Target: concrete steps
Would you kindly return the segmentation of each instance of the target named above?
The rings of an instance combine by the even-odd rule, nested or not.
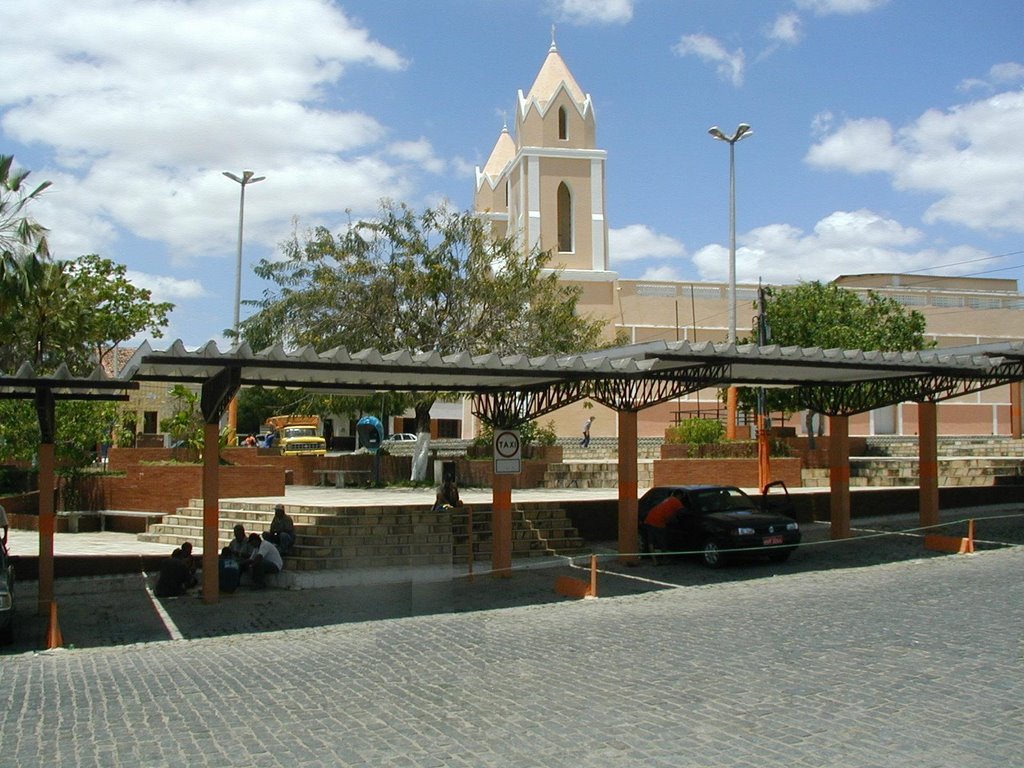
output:
[[[296,541],[286,560],[286,570],[304,571],[356,569],[398,566],[447,566],[468,561],[468,531],[465,512],[435,512],[424,504],[418,507],[296,508],[287,510],[295,523]],[[556,553],[573,553],[582,549],[584,543],[562,510],[548,506],[526,504],[513,510],[513,557],[549,556]],[[178,546],[185,540],[202,543],[202,503],[194,499],[188,507],[181,508],[139,536],[139,540]],[[249,533],[268,530],[273,516],[273,504],[232,503],[222,505],[219,514],[218,548],[225,546],[232,538],[234,525],[241,523]],[[492,537],[490,508],[473,509],[473,557],[490,557]]]
[[[938,461],[938,481],[940,486],[983,486],[992,485],[996,476],[1014,476],[1024,473],[1024,454],[1020,457],[998,457],[994,456],[960,457],[939,456]],[[918,459],[909,457],[896,456],[892,457],[850,457],[850,487],[896,487],[915,486],[919,484]],[[803,485],[813,487],[829,486],[829,472],[827,468],[806,469],[802,470]]]
[[[545,488],[618,488],[618,460],[567,460],[560,464],[550,464],[539,487]],[[638,484],[642,487],[649,487],[653,480],[653,459],[639,459],[638,464]]]

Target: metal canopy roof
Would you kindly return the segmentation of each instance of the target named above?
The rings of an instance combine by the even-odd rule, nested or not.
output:
[[[139,383],[132,381],[107,378],[102,369],[97,368],[87,377],[73,377],[66,365],[62,364],[52,375],[39,375],[29,363],[24,363],[14,375],[0,375],[0,399],[34,399],[40,390],[50,392],[55,400],[128,400],[127,390],[138,389]]]
[[[190,352],[180,340],[161,351],[143,343],[121,372],[122,379],[206,383],[228,375],[221,388],[211,388],[211,414],[233,387],[258,385],[302,388],[355,395],[386,391],[456,392],[504,401],[489,406],[489,416],[534,418],[588,396],[619,410],[636,410],[706,387],[736,385],[801,388],[801,395],[810,407],[830,415],[850,414],[901,401],[948,398],[1024,378],[1024,341],[907,352],[898,352],[656,341],[574,355],[533,357],[402,351],[383,353],[372,348],[353,353],[341,347],[319,353],[310,347],[290,351],[279,345],[255,353],[247,344],[221,351],[213,340]]]
[[[1005,371],[1008,363],[1024,360],[1024,341],[907,352],[890,352],[812,348],[656,341],[575,355],[541,357],[457,354],[443,356],[438,353],[401,351],[384,354],[372,348],[352,353],[342,347],[319,353],[310,347],[287,352],[281,344],[256,353],[246,344],[222,352],[213,340],[190,352],[179,339],[165,350],[155,350],[145,342],[123,368],[119,378],[131,380],[184,381],[202,383],[225,369],[239,369],[241,385],[283,386],[344,391],[410,390],[479,393],[538,387],[561,382],[614,378],[661,378],[709,364],[722,369],[721,379],[705,385],[802,386],[852,384],[890,379],[942,375],[968,379],[987,378]]]
[[[124,367],[120,376],[129,379],[142,380],[204,382],[225,369],[239,369],[241,385],[301,387],[356,394],[383,391],[420,391],[477,393],[546,386],[555,382],[576,381],[613,376],[636,376],[652,369],[657,361],[605,355],[589,359],[582,355],[564,357],[546,356],[541,357],[457,354],[443,356],[436,352],[399,351],[386,354],[372,348],[352,353],[342,347],[319,353],[309,347],[290,352],[278,345],[256,353],[246,344],[221,352],[213,340],[190,353],[179,339],[168,350],[155,351],[147,343],[142,345]]]

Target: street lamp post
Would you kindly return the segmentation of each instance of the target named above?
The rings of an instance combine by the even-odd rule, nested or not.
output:
[[[236,346],[240,343],[240,311],[241,289],[245,189],[247,185],[263,181],[266,176],[255,176],[253,170],[245,170],[241,177],[226,171],[222,174],[240,185],[240,201],[238,227],[236,269],[233,324],[234,342]],[[229,440],[232,435],[237,442],[237,394],[230,401],[228,413]]]
[[[736,304],[736,226],[735,203],[735,143],[752,134],[751,126],[742,122],[731,137],[726,135],[718,126],[711,127],[707,132],[715,139],[727,142],[729,146],[730,170],[729,192],[730,210],[730,249],[728,271],[728,295],[729,313],[728,342],[734,345],[736,341],[737,311]],[[736,431],[736,403],[737,395],[735,387],[730,387],[728,394],[728,414],[727,435],[728,439],[735,439]]]

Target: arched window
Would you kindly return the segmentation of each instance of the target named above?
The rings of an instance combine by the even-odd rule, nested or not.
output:
[[[558,135],[560,140],[568,140],[568,128],[567,113],[565,107],[560,107],[558,113]]]
[[[572,252],[573,248],[572,213],[572,200],[571,193],[566,183],[562,182],[558,187],[557,198],[558,252]]]

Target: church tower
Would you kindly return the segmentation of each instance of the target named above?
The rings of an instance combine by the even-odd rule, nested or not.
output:
[[[590,95],[584,92],[565,63],[553,39],[545,60],[528,93],[519,90],[515,118],[514,137],[505,125],[484,168],[476,171],[475,210],[490,221],[496,234],[514,236],[524,250],[540,249],[552,252],[551,266],[562,269],[561,280],[584,287],[581,304],[605,315],[614,303],[614,284],[618,274],[609,271],[608,228],[605,211],[606,152],[596,147],[596,119]]]

